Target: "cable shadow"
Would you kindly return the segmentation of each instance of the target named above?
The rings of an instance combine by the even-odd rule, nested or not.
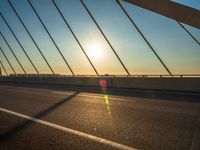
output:
[[[10,138],[22,130],[26,128],[35,122],[31,121],[32,120],[26,120],[21,123],[17,125],[11,129],[7,131],[6,131],[0,135],[0,143],[2,143]],[[31,117],[39,119],[43,117],[49,113],[53,111],[65,103],[73,98],[80,93],[78,92],[75,93],[60,101],[48,108],[40,112],[33,116]]]

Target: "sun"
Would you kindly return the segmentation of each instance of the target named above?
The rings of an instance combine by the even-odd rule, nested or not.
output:
[[[93,59],[97,59],[101,58],[102,54],[102,48],[100,44],[94,43],[88,46],[88,53],[89,57]]]

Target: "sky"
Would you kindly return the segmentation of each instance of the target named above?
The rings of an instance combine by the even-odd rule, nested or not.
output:
[[[175,21],[131,4],[121,1],[123,5],[154,48],[163,61],[173,74],[200,74],[200,46],[195,43],[191,38]],[[83,0],[87,6],[125,65],[131,74],[167,74],[165,69],[139,34],[122,11],[117,3],[113,0]],[[84,49],[99,73],[103,75],[107,74],[126,75],[126,73],[110,47],[81,4],[79,0],[55,0],[58,6],[69,23]],[[75,74],[80,75],[87,75],[96,74],[67,27],[51,1],[52,0],[32,0],[32,3],[60,49]],[[28,3],[27,0],[11,0],[12,3],[45,56],[56,73],[67,75],[71,74],[65,63]],[[43,59],[6,0],[0,0],[0,11],[4,16],[20,41],[40,73],[51,73],[51,72]],[[7,40],[28,73],[35,73],[33,68],[6,25],[0,17],[0,30]],[[4,50],[10,61],[13,65],[17,73],[23,73],[23,72],[1,37],[0,38],[0,47]],[[175,1],[200,10],[200,0],[177,0]],[[200,30],[187,25],[184,26],[200,41]],[[13,72],[0,51],[0,59],[9,73]]]
[[[187,6],[200,10],[200,1],[198,0],[173,0],[173,1]]]

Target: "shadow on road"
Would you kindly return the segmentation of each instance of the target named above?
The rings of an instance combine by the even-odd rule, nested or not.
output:
[[[12,128],[10,130],[6,131],[0,135],[0,143],[4,142],[5,141],[13,136],[17,133],[25,128],[26,128],[32,124],[33,122],[31,120],[28,120],[24,121],[22,123],[18,124]],[[43,117],[49,113],[53,111],[64,104],[65,103],[73,98],[80,93],[78,92],[77,92],[73,94],[60,101],[56,103],[50,107],[44,110],[33,116],[31,117],[36,118],[38,118],[39,119]]]
[[[0,93],[2,93],[8,90],[18,88],[13,85],[12,87],[0,88]]]

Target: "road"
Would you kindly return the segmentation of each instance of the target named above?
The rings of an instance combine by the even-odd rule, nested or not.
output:
[[[200,96],[198,93],[183,93],[142,91],[120,90],[108,90],[102,93],[100,89],[56,86],[50,86],[14,84],[0,84],[0,150],[37,149],[65,149],[74,150],[78,149],[97,150],[127,149],[156,150],[171,150],[175,149],[180,150],[200,150]]]

